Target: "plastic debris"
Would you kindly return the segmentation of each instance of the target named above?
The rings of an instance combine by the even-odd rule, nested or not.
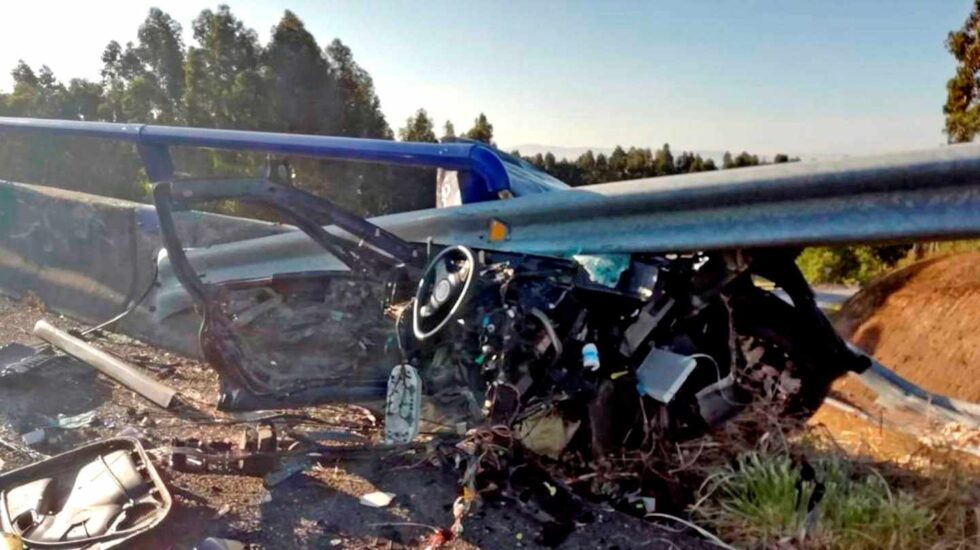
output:
[[[422,382],[417,371],[412,365],[402,364],[393,368],[388,379],[384,429],[385,433],[385,442],[389,444],[406,444],[412,441],[418,433],[420,426]]]
[[[95,409],[87,412],[72,416],[67,416],[59,415],[55,422],[53,423],[53,427],[65,429],[76,429],[93,425],[98,420]]]
[[[116,438],[93,443],[0,475],[0,493],[5,498],[0,520],[6,530],[22,538],[27,547],[83,548],[125,546],[126,541],[161,524],[169,514],[172,504],[171,496],[141,444],[136,439]]]
[[[307,469],[311,464],[307,461],[303,461],[285,464],[280,468],[268,474],[264,478],[264,487],[271,488],[279,485],[299,474]]]
[[[39,350],[36,348],[16,343],[12,343],[0,347],[0,378],[9,375],[22,374],[37,368],[55,359],[59,359],[60,357],[51,352],[50,349]]]
[[[143,437],[143,432],[137,428],[131,426],[127,426],[116,434],[116,437],[129,437],[139,439]]]
[[[628,502],[639,510],[645,513],[656,512],[656,499],[653,497],[632,495],[628,497]]]
[[[656,348],[652,348],[636,372],[638,391],[651,397],[664,404],[670,403],[680,388],[697,366],[697,362],[695,358],[674,353]]]
[[[44,428],[40,428],[26,433],[21,436],[24,443],[29,446],[36,446],[42,444],[47,440],[48,434]]]
[[[375,508],[383,508],[389,506],[396,495],[392,493],[383,492],[379,491],[375,491],[361,496],[359,500],[360,504]]]
[[[566,421],[556,410],[530,417],[522,422],[516,427],[518,440],[526,447],[535,453],[555,459],[558,459],[565,448],[580,426],[581,422],[577,421]]]

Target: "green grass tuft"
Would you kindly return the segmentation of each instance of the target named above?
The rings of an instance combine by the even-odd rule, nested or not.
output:
[[[816,485],[812,482],[802,483],[802,495],[798,500],[797,489],[801,468],[787,456],[751,452],[743,455],[715,475],[705,489],[705,499],[694,512],[714,528],[723,539],[740,547],[755,548],[791,547],[872,549],[887,548],[921,548],[929,545],[933,532],[931,524],[933,516],[929,510],[916,504],[909,495],[892,490],[881,475],[865,467],[860,472],[853,463],[831,455],[812,461],[817,481],[824,483],[825,493],[812,514],[808,514],[806,505]]]

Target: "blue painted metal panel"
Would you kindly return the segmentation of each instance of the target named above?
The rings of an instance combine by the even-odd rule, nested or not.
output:
[[[165,181],[173,178],[173,168],[169,153],[169,147],[194,147],[264,152],[396,165],[440,168],[459,171],[465,175],[462,193],[464,202],[469,203],[496,199],[503,191],[519,196],[567,188],[565,184],[526,163],[479,142],[469,141],[435,144],[326,136],[113,123],[0,117],[0,133],[29,133],[87,137],[129,141],[136,144],[151,181]]]

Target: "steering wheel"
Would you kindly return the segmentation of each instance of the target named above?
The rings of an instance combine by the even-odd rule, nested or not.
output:
[[[457,317],[463,305],[470,295],[476,270],[476,262],[472,251],[464,246],[455,245],[445,248],[427,266],[420,280],[413,305],[413,331],[416,338],[420,341],[433,336],[443,329],[449,322]]]

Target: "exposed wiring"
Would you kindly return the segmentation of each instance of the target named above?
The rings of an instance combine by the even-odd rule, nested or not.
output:
[[[80,332],[83,337],[96,331],[102,330],[120,321],[136,310],[149,295],[156,286],[159,273],[159,265],[154,261],[154,269],[153,276],[150,283],[140,296],[131,303],[124,311],[113,317],[97,325]]]
[[[696,353],[689,356],[692,358],[703,358],[708,360],[715,366],[717,381],[701,389],[697,394],[700,395],[718,388],[726,387],[734,383],[734,377],[731,371],[727,376],[722,377],[718,363],[712,356],[702,353]],[[718,392],[722,399],[730,405],[738,407],[746,405],[745,403],[740,403],[734,402],[726,396],[724,392]]]

